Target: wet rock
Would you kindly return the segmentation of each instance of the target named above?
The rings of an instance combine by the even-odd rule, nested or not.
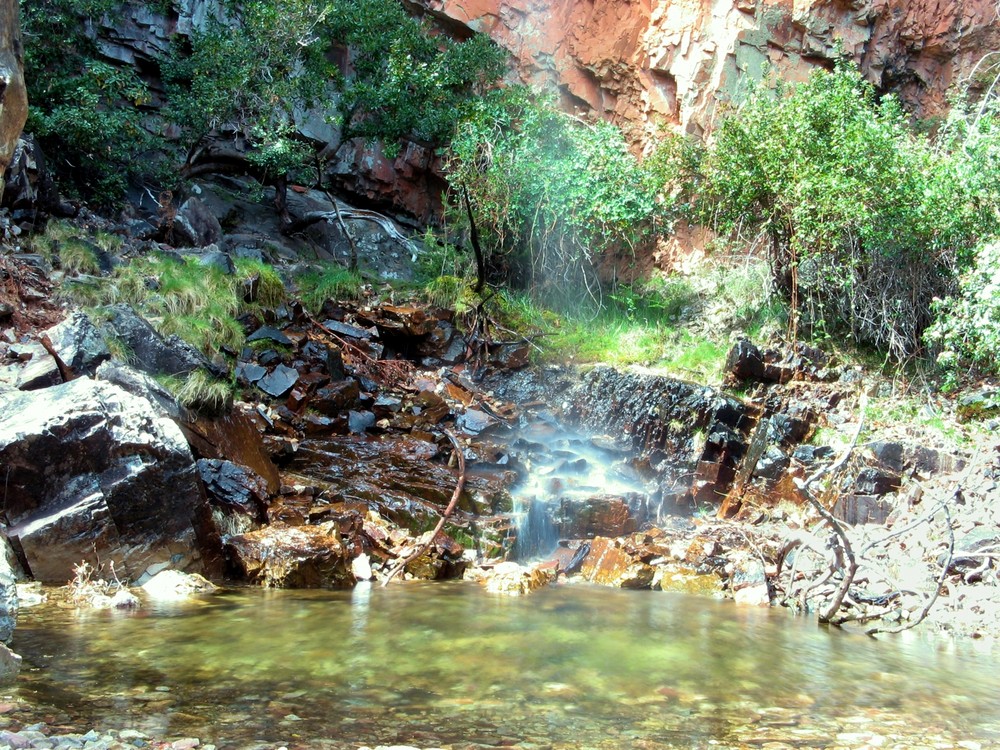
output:
[[[5,534],[0,534],[0,642],[8,643],[16,626],[19,608],[19,601],[17,589],[18,567],[15,555]]]
[[[136,370],[116,360],[109,360],[102,363],[95,372],[96,379],[111,383],[136,396],[156,406],[166,415],[176,420],[181,417],[182,410],[170,392],[156,380],[144,373]]]
[[[497,423],[499,421],[485,412],[474,409],[466,409],[464,413],[460,415],[456,421],[459,428],[467,433],[475,435],[481,433]]]
[[[255,474],[265,480],[268,493],[277,493],[280,483],[279,472],[264,446],[261,435],[254,422],[260,416],[251,407],[238,405],[231,413],[221,416],[211,417],[200,415],[181,421],[181,427],[197,457],[227,460],[248,468]]]
[[[10,523],[9,535],[18,540],[32,576],[41,581],[64,582],[72,576],[72,566],[82,560],[106,565],[113,561],[120,576],[137,579],[148,566],[169,561],[176,567],[214,572],[218,543],[190,450],[178,426],[153,405],[108,382],[80,379],[39,392],[0,394],[0,461],[6,468],[6,511]]]
[[[236,365],[235,372],[236,377],[239,382],[245,385],[256,385],[268,372],[266,368],[258,364],[247,362],[241,362]]]
[[[266,587],[297,588],[339,587],[352,586],[355,582],[350,560],[338,534],[331,523],[318,526],[300,526],[291,528],[271,526],[231,538],[226,542],[226,550],[235,566],[247,579]]]
[[[621,588],[649,588],[655,574],[654,568],[632,555],[622,547],[620,540],[598,537],[592,541],[588,554],[581,564],[580,575],[588,581]]]
[[[317,390],[310,403],[311,407],[321,414],[328,416],[335,416],[355,405],[360,395],[360,389],[357,382],[351,378],[340,381],[334,382]]]
[[[257,382],[257,387],[265,393],[274,397],[279,398],[287,394],[298,381],[299,375],[296,370],[280,363],[266,375]]]
[[[73,311],[67,319],[46,331],[53,348],[66,365],[76,374],[93,374],[98,366],[111,356],[103,337],[98,329],[86,314],[80,311]]]
[[[655,569],[655,574],[650,586],[654,590],[693,594],[721,598],[723,594],[723,583],[719,576],[712,573],[700,573],[693,568],[682,565],[658,565]]]
[[[258,520],[264,519],[269,497],[268,489],[266,480],[248,468],[227,460],[209,459],[199,459],[197,463],[199,474],[205,486],[209,501],[214,506],[244,513]]]
[[[528,594],[554,581],[557,576],[557,568],[536,566],[532,567],[525,567],[513,562],[505,562],[496,566],[491,570],[486,572],[482,580],[486,591],[492,593],[513,596]]]
[[[199,253],[195,256],[199,264],[208,268],[213,268],[225,275],[231,275],[235,273],[236,268],[232,258],[229,254],[219,250],[216,245],[212,244],[205,248],[204,252]]]
[[[104,327],[107,333],[118,338],[131,354],[129,361],[132,366],[151,375],[185,375],[201,368],[218,375],[223,374],[222,370],[213,364],[200,352],[176,336],[163,337],[145,320],[128,305],[120,304],[108,308],[111,317]]]
[[[213,593],[220,589],[201,575],[184,573],[176,570],[163,570],[152,577],[141,585],[141,589],[146,596],[156,601],[174,601],[186,598],[196,594]]]
[[[631,513],[629,503],[620,496],[608,495],[596,495],[580,501],[570,500],[560,503],[557,515],[557,526],[560,537],[571,539],[592,538],[596,536],[609,537],[622,536],[636,531],[637,524]]]
[[[497,367],[508,370],[515,370],[525,368],[530,362],[531,347],[526,343],[519,343],[515,344],[503,344],[495,348],[491,353],[490,362]]]
[[[372,570],[370,557],[366,554],[362,554],[353,559],[351,565],[351,571],[357,581],[369,581],[373,579],[374,575]]]
[[[376,424],[376,417],[372,412],[366,411],[356,411],[352,410],[348,412],[348,423],[349,431],[353,434],[363,434]]]
[[[756,381],[762,379],[764,370],[764,362],[760,351],[753,343],[746,339],[740,339],[732,348],[728,354],[724,368],[726,373],[738,381],[752,380]]]
[[[245,338],[247,342],[259,341],[263,340],[270,341],[287,346],[292,346],[292,341],[282,331],[270,326],[262,326]]]

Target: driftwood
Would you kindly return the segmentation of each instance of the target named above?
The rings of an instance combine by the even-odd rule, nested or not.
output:
[[[451,443],[457,460],[459,473],[457,483],[449,504],[433,529],[416,548],[413,552],[398,561],[381,585],[384,587],[410,563],[420,557],[431,545],[456,507],[465,485],[466,476],[464,454],[456,436],[449,430],[444,430]]]

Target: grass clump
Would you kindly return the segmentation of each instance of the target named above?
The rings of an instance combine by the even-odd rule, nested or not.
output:
[[[312,313],[318,313],[327,301],[333,299],[339,300],[358,299],[363,278],[357,273],[338,265],[326,265],[306,271],[296,278],[300,301]]]
[[[183,378],[176,376],[157,376],[157,381],[167,389],[182,406],[200,411],[221,412],[229,409],[233,400],[233,385],[228,381],[218,379],[203,369],[198,369]]]

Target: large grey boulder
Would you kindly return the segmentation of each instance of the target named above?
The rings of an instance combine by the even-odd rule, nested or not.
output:
[[[19,7],[18,0],[0,0],[0,198],[2,198],[4,185],[3,174],[7,167],[18,141],[28,113],[26,89],[23,74],[23,53],[19,22]]]
[[[141,316],[127,304],[118,304],[109,308],[110,317],[105,326],[106,333],[119,339],[130,354],[129,361],[136,369],[151,375],[186,375],[201,368],[220,375],[219,368],[211,363],[202,353],[176,336],[163,337]]]
[[[64,582],[72,577],[72,566],[84,560],[110,576],[112,562],[118,577],[135,581],[148,571],[168,567],[213,575],[217,573],[219,542],[191,451],[179,427],[158,407],[108,382],[79,379],[43,390],[0,394],[0,465],[5,466],[6,504],[10,538],[21,546],[28,573],[42,582]]]

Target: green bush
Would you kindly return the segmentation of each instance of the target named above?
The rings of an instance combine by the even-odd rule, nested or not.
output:
[[[595,263],[601,254],[633,250],[651,240],[663,216],[653,175],[630,151],[621,131],[608,123],[585,124],[558,111],[553,105],[538,100],[526,89],[514,86],[477,100],[452,141],[447,174],[456,205],[454,224],[461,226],[465,219],[464,195],[468,194],[491,281],[509,281],[557,303],[579,302],[588,291],[597,300]]]
[[[919,349],[923,330],[931,323],[931,300],[951,289],[957,266],[979,237],[997,231],[998,190],[983,178],[985,164],[967,148],[955,148],[960,139],[951,134],[935,143],[913,133],[898,102],[890,96],[877,100],[873,89],[852,66],[840,65],[832,72],[819,72],[791,91],[752,91],[744,103],[724,119],[705,150],[688,148],[678,162],[688,165],[684,179],[674,182],[695,219],[727,235],[762,241],[766,248],[776,290],[791,302],[793,318],[812,331],[840,331],[901,358]]]
[[[955,374],[963,370],[995,374],[1000,374],[1000,243],[992,242],[977,249],[972,267],[959,277],[959,288],[955,294],[936,300],[933,305],[935,320],[925,333],[926,340],[937,352],[937,361],[946,371]]]

